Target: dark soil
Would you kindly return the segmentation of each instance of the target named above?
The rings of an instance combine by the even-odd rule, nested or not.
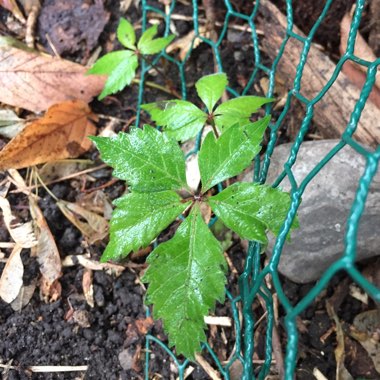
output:
[[[151,327],[151,333],[167,343],[160,322],[150,323],[143,304],[144,290],[139,280],[145,257],[137,257],[133,263],[142,265],[133,270],[128,268],[117,278],[102,271],[95,271],[93,280],[95,305],[92,309],[84,298],[82,285],[83,269],[79,264],[65,269],[61,279],[62,289],[61,299],[47,305],[42,301],[37,289],[31,301],[21,312],[14,312],[10,306],[0,300],[0,364],[9,364],[17,369],[2,369],[4,379],[133,379],[143,379],[145,360],[145,341],[141,326]],[[299,357],[297,365],[297,379],[312,379],[315,366],[329,379],[335,378],[336,364],[334,353],[336,338],[333,332],[324,340],[320,338],[334,325],[326,311],[326,301],[335,295],[338,285],[345,281],[347,289],[351,281],[342,273],[333,279],[324,293],[298,317],[303,327],[299,340]],[[85,253],[85,243],[81,234],[61,213],[52,198],[42,191],[40,205],[57,243],[62,258],[68,255]],[[253,68],[251,56],[246,48],[250,40],[250,34],[241,32],[238,42],[224,41],[221,47],[221,57],[232,87],[241,90],[249,77]],[[316,41],[324,46],[333,59],[338,54],[339,36],[339,21],[354,1],[335,1],[330,13],[318,32]],[[92,105],[94,112],[133,121],[136,111],[137,86],[132,86],[117,96],[108,98],[102,103],[94,101]],[[194,52],[187,64],[186,76],[190,100],[199,102],[191,88],[200,76],[213,72],[214,64],[210,49],[202,43]],[[293,1],[295,23],[307,34],[322,9],[323,1]],[[150,378],[175,379],[176,375],[172,360],[153,343],[149,369]],[[105,1],[105,8],[110,13],[109,20],[98,42],[106,52],[118,47],[111,35],[115,30],[120,16],[119,1]],[[339,318],[348,325],[358,313],[364,310],[363,304],[346,294],[339,302],[336,309]],[[227,344],[220,338],[222,329],[218,328],[216,336],[210,330],[210,343],[220,355],[228,357],[232,350],[235,338],[232,329],[225,329]],[[27,367],[36,365],[66,366],[89,365],[86,374],[71,372],[60,374],[47,373],[39,374],[30,372]],[[74,202],[79,192],[79,186],[71,181],[65,181],[51,187],[52,192],[59,198]],[[285,293],[294,305],[311,289],[312,285],[298,285],[282,278]],[[25,268],[24,281],[27,285],[38,277],[38,263],[25,252],[22,256]],[[243,270],[244,250],[236,239],[228,254],[240,274]],[[80,62],[88,58],[89,41],[80,44],[80,49],[63,51],[63,57]],[[9,200],[21,219],[29,219],[25,197],[12,195]],[[95,188],[110,182],[112,170],[104,169],[93,174],[97,181],[86,186]],[[123,183],[119,182],[103,189],[111,200],[121,195],[125,188]],[[179,70],[173,65],[162,65],[176,90],[181,91],[177,78]],[[168,95],[150,88],[145,94],[145,102],[168,99]],[[174,22],[178,32],[183,36],[191,30],[193,23],[179,20]],[[279,307],[279,330],[283,350],[287,339],[283,325],[284,311]],[[201,380],[210,378],[202,369],[192,364],[196,368],[188,379]],[[252,9],[251,4],[233,0],[234,8],[248,14]],[[233,295],[237,295],[237,276],[229,272],[229,289]],[[98,259],[105,246],[101,244],[89,247],[93,259]],[[126,16],[134,21],[140,20],[141,12],[132,5]],[[231,316],[230,304],[217,306],[216,315]],[[0,11],[0,31],[12,34],[5,27],[6,11]],[[10,237],[0,220],[0,242],[9,241]],[[176,13],[191,16],[191,8],[180,3]],[[264,341],[259,339],[257,345],[258,359],[262,359],[265,351]],[[256,321],[263,315],[263,308],[255,304]],[[285,130],[279,142],[287,141],[291,138]],[[94,150],[86,155],[96,161],[98,155]],[[153,80],[167,86],[164,79],[158,76]],[[284,9],[284,0],[277,0],[272,1]],[[117,129],[128,129],[129,123],[121,123]],[[223,20],[224,12],[218,10],[217,19]],[[253,92],[260,91],[260,85],[256,83]],[[265,331],[265,321],[257,328]],[[99,127],[105,126],[106,120],[101,120]],[[0,272],[5,265],[0,262]],[[42,37],[40,42],[47,44]]]

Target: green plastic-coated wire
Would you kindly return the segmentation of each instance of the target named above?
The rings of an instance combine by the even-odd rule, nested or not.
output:
[[[303,44],[296,68],[296,73],[292,87],[288,92],[284,106],[280,114],[270,125],[269,139],[263,160],[255,159],[253,181],[264,183],[271,163],[271,158],[276,146],[280,129],[290,111],[292,99],[296,99],[304,104],[306,111],[282,172],[271,186],[278,187],[286,177],[291,185],[291,203],[287,217],[276,240],[270,260],[265,267],[260,267],[262,246],[254,242],[250,242],[243,272],[239,279],[239,294],[232,294],[227,291],[227,300],[232,311],[234,335],[234,349],[227,361],[222,362],[206,342],[203,346],[203,351],[223,379],[230,380],[230,371],[235,362],[241,362],[243,380],[264,379],[269,374],[272,360],[272,334],[274,323],[273,296],[267,286],[266,277],[270,277],[279,300],[285,312],[285,326],[287,337],[284,374],[286,380],[294,379],[297,363],[298,345],[297,316],[306,309],[328,284],[332,277],[339,271],[346,271],[352,279],[375,299],[380,301],[380,290],[366,280],[355,267],[356,250],[359,222],[372,181],[378,169],[380,157],[380,146],[374,151],[370,151],[352,138],[356,130],[362,113],[375,82],[380,59],[370,62],[354,55],[355,42],[366,0],[357,0],[349,33],[346,50],[337,63],[334,71],[324,86],[314,98],[308,100],[302,93],[302,77],[315,36],[335,0],[327,0],[320,15],[307,36],[300,35],[294,31],[293,9],[291,0],[286,0],[286,15],[287,23],[286,32],[276,57],[271,64],[263,60],[259,45],[265,40],[265,36],[259,35],[256,24],[261,5],[260,0],[255,1],[251,14],[242,14],[235,9],[232,1],[224,0],[224,10],[217,13],[224,14],[223,24],[219,27],[216,41],[202,35],[201,17],[203,13],[198,0],[192,0],[192,23],[194,35],[183,62],[164,52],[155,57],[153,64],[163,59],[175,65],[178,71],[182,99],[188,98],[187,88],[186,67],[194,52],[195,41],[198,37],[209,48],[210,58],[214,57],[217,71],[224,71],[224,67],[221,49],[233,22],[241,21],[249,31],[253,48],[248,54],[252,61],[252,70],[244,88],[239,92],[236,88],[228,87],[229,96],[236,96],[254,93],[253,86],[261,74],[268,77],[267,97],[273,96],[278,66],[289,40],[293,38]],[[345,248],[340,258],[330,266],[315,285],[296,305],[292,305],[286,296],[277,269],[285,241],[302,200],[302,196],[307,190],[309,184],[322,169],[347,144],[366,159],[366,166],[359,181],[355,198],[352,205],[350,214],[346,222]],[[339,142],[320,161],[299,184],[296,180],[291,169],[297,161],[299,150],[310,127],[316,105],[329,91],[340,74],[346,61],[356,62],[367,69],[366,81]],[[261,299],[265,304],[267,313],[266,320],[265,355],[263,363],[258,366],[253,364],[255,323],[255,317],[252,306],[256,299]],[[187,368],[193,363],[185,359],[179,360],[164,343],[149,333],[146,338],[145,369],[145,380],[151,379],[153,375],[150,371],[150,364],[152,348],[164,350],[176,366],[178,379],[184,380]],[[165,21],[164,36],[171,33],[171,27],[179,2],[172,0],[167,6],[160,8],[150,5],[148,0],[141,0],[142,14],[142,29],[145,30],[149,19],[156,16]],[[148,71],[153,67],[142,60],[138,94],[136,126],[140,125],[140,112],[146,90],[145,83]],[[188,155],[197,154],[202,136],[198,136],[194,149]],[[268,104],[265,109],[267,114],[271,113],[272,104]]]

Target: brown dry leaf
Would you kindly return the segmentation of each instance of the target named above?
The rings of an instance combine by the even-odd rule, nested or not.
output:
[[[357,87],[362,88],[362,87],[366,80],[366,76],[367,68],[362,65],[355,63],[352,61],[347,61],[343,67],[343,71],[348,77]],[[361,35],[359,32],[356,37],[354,52],[354,55],[362,59],[372,62],[376,60],[377,58],[373,51]],[[348,37],[352,20],[353,11],[355,6],[354,5],[352,11],[346,14],[343,18],[340,25],[341,38],[340,45],[340,52],[342,56],[345,53],[347,46]],[[378,74],[375,84],[369,98],[380,109],[380,75]]]
[[[52,284],[61,277],[61,272],[62,268],[61,261],[58,249],[53,236],[41,211],[34,197],[30,194],[29,199],[30,211],[35,223],[35,234],[38,240],[38,244],[35,248],[35,253],[40,267],[40,271],[44,278],[48,283]]]
[[[353,322],[350,333],[352,337],[358,341],[363,347],[367,351],[368,355],[372,360],[376,370],[380,375],[380,312],[378,308],[374,310],[369,310],[356,315]]]
[[[47,112],[44,117],[30,124],[18,135],[14,139],[10,141],[0,153],[0,170],[4,170],[10,168],[22,168],[47,162],[71,157],[75,158],[90,149],[92,142],[86,137],[95,134],[96,128],[88,118],[95,118],[87,104],[80,101],[69,101],[52,106]]]
[[[67,176],[81,171],[86,169],[94,165],[94,162],[90,160],[80,159],[68,159],[66,160],[59,160],[47,163],[40,169],[38,171],[39,176],[44,183],[56,180]],[[1,128],[0,131],[1,134]]]
[[[177,39],[167,47],[166,51],[169,53],[174,51],[179,50],[178,56],[180,60],[184,61],[191,47],[196,48],[202,43],[202,40],[196,36],[194,31],[188,32],[188,34],[181,38]],[[200,26],[199,29],[200,35],[201,35],[207,38],[209,37],[209,33],[210,32],[206,33],[206,26]]]
[[[77,199],[77,203],[82,207],[88,210],[104,216],[105,219],[110,220],[112,215],[113,207],[112,209],[112,204],[107,195],[102,190],[98,190],[93,192],[80,194]]]
[[[25,23],[26,21],[24,17],[15,0],[0,0],[0,6],[8,10],[13,14],[15,18],[19,20],[20,22]]]
[[[36,282],[34,282],[27,286],[22,286],[18,295],[14,301],[10,304],[13,310],[15,311],[19,311],[28,304],[32,297],[34,293],[36,286]]]
[[[22,248],[30,248],[37,245],[37,240],[34,233],[32,222],[27,222],[23,224],[19,223],[16,223],[16,218],[12,214],[9,202],[6,198],[0,196],[0,207],[3,213],[4,222],[13,240]]]
[[[346,368],[344,363],[345,359],[345,345],[344,332],[342,326],[336,313],[334,309],[329,302],[326,306],[330,318],[334,321],[335,325],[337,345],[334,351],[335,355],[336,363],[336,380],[353,380],[353,378]]]
[[[0,296],[5,302],[10,303],[16,299],[22,287],[23,283],[23,277],[24,269],[20,254],[23,247],[16,245],[11,253],[3,270],[0,280]]]
[[[57,58],[39,54],[33,51],[20,49],[10,45],[9,40],[0,39],[0,102],[14,106],[23,108],[35,112],[39,112],[44,111],[55,104],[75,99],[79,99],[87,103],[91,101],[93,97],[99,94],[104,86],[105,81],[105,77],[94,75],[85,76],[87,68],[75,63]]]
[[[94,298],[93,277],[93,272],[91,269],[85,268],[83,273],[82,284],[84,296],[87,302],[87,303],[90,307],[94,307]]]
[[[62,290],[62,286],[58,280],[56,281],[52,284],[48,281],[42,276],[39,283],[40,295],[41,299],[45,302],[54,302],[58,300],[60,298]]]
[[[154,325],[154,321],[153,321],[152,317],[147,317],[142,319],[138,319],[129,324],[127,328],[125,345],[128,346],[135,343],[146,335],[149,331]]]
[[[103,217],[93,212],[89,211],[75,203],[71,203],[66,201],[61,200],[57,202],[57,205],[68,220],[77,227],[88,240],[90,244],[92,244],[105,238],[108,234],[108,230],[109,226],[107,220]]]

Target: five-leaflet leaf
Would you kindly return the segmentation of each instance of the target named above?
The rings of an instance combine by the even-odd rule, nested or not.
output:
[[[113,138],[96,137],[92,138],[100,152],[103,160],[114,168],[114,175],[128,182],[130,192],[114,202],[116,208],[111,216],[110,241],[102,257],[102,261],[123,258],[131,252],[147,246],[166,228],[182,214],[183,220],[172,238],[156,247],[147,260],[149,265],[143,279],[148,284],[147,303],[153,304],[154,317],[162,319],[171,345],[175,346],[178,353],[192,359],[200,348],[200,343],[206,341],[204,316],[215,307],[215,302],[224,300],[225,272],[226,267],[222,248],[203,219],[201,209],[206,204],[227,226],[244,238],[266,244],[268,230],[277,236],[283,224],[291,203],[289,194],[265,185],[246,183],[235,183],[217,194],[212,196],[215,185],[235,176],[248,167],[261,148],[262,139],[270,119],[269,115],[253,123],[248,121],[252,111],[271,100],[248,96],[231,100],[216,106],[228,82],[224,73],[200,78],[196,85],[198,93],[207,108],[208,114],[188,101],[176,100],[148,104],[144,107],[158,124],[165,127],[165,133],[146,125],[143,129],[134,128],[128,133],[120,133]],[[192,192],[186,184],[184,155],[176,140],[185,140],[194,136],[201,130],[207,121],[223,133],[218,137],[214,135],[215,131],[208,133],[201,146],[198,162],[202,185],[198,191]],[[138,43],[138,48],[147,51],[155,51],[162,42],[153,43],[157,28],[148,29]],[[124,22],[118,38],[128,47],[133,47],[135,43],[134,31]],[[298,227],[297,217],[290,228]]]

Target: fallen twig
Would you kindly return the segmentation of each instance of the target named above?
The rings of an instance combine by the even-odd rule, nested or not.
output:
[[[34,373],[39,373],[58,372],[70,372],[81,371],[85,371],[89,370],[87,365],[82,365],[84,366],[30,366],[26,369]],[[4,364],[0,364],[0,368],[16,370],[20,370],[20,368],[15,366],[11,366]]]

